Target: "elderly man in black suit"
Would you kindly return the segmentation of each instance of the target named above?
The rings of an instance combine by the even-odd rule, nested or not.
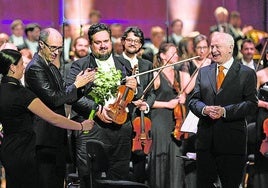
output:
[[[235,62],[232,56],[234,45],[234,41],[231,35],[217,32],[212,35],[211,44],[211,53],[214,63],[208,66],[201,68],[198,74],[193,94],[190,99],[189,106],[192,112],[200,118],[198,126],[196,146],[197,156],[197,186],[200,188],[212,188],[218,176],[223,188],[238,188],[241,182],[246,156],[246,142],[247,138],[246,131],[246,116],[256,113],[257,107],[256,76],[255,71],[239,63]],[[222,77],[224,79],[221,85]],[[223,72],[219,71],[223,69]]]

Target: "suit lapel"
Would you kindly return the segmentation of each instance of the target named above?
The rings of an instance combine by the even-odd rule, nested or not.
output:
[[[233,63],[227,73],[227,75],[226,75],[221,87],[222,89],[222,90],[227,87],[228,87],[228,86],[235,78],[236,77],[241,65],[242,64],[236,63],[238,62],[233,62]]]
[[[214,93],[217,93],[216,86],[216,65],[218,64],[214,63],[209,66],[210,70],[208,76],[209,80],[211,84],[212,90],[213,88]]]

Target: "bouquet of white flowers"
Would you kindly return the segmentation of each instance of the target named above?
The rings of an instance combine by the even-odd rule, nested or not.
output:
[[[110,99],[114,99],[117,92],[118,87],[120,84],[121,79],[122,75],[120,70],[116,70],[115,68],[111,68],[110,71],[104,71],[100,68],[98,68],[93,85],[92,89],[89,93],[89,94],[97,104],[105,105],[106,102],[112,100]],[[96,110],[93,109],[90,114],[88,118],[93,119],[95,115],[96,111]]]

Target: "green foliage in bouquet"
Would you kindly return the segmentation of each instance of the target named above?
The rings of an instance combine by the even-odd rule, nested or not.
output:
[[[116,68],[111,68],[110,71],[104,71],[100,68],[99,67],[95,76],[94,84],[91,91],[90,90],[89,96],[91,96],[95,102],[99,104],[104,105],[105,101],[109,101],[108,100],[116,95],[118,87],[120,84],[121,76],[122,78],[121,71],[119,70],[114,69]]]
[[[89,115],[89,119],[93,120],[95,116],[96,112],[98,108],[98,104],[104,105],[106,100],[107,102],[110,98],[114,98],[117,93],[118,86],[120,85],[121,77],[122,77],[121,72],[120,70],[116,70],[115,68],[111,68],[110,71],[104,71],[100,68],[98,68],[97,73],[96,72],[94,83],[88,95],[92,97],[92,98],[96,104],[93,107]],[[89,131],[83,131],[84,135],[85,134],[89,133]]]

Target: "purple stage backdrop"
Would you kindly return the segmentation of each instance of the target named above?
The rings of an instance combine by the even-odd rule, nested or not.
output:
[[[124,27],[135,25],[140,27],[144,32],[146,37],[149,37],[150,33],[150,28],[155,25],[162,26],[166,31],[167,25],[169,25],[171,16],[168,11],[167,6],[167,0],[87,0],[92,3],[92,8],[100,10],[102,14],[102,22],[109,24],[116,22],[123,24]],[[10,34],[10,24],[13,20],[18,18],[22,19],[25,24],[32,22],[37,22],[43,27],[51,26],[59,29],[63,19],[63,8],[64,0],[4,0],[0,0],[0,32],[5,32]],[[238,10],[241,14],[243,25],[251,25],[258,30],[267,31],[268,27],[267,20],[268,16],[267,9],[268,9],[267,0],[206,0],[199,0],[200,4],[199,12],[197,16],[196,25],[194,29],[204,34],[208,34],[209,26],[215,24],[214,14],[213,16],[214,9],[218,6],[225,6],[229,11]],[[81,0],[72,0],[78,3]],[[188,15],[194,12],[189,11]],[[174,0],[169,0],[170,4]],[[194,2],[196,0],[188,0]],[[187,9],[191,10],[188,6]]]

